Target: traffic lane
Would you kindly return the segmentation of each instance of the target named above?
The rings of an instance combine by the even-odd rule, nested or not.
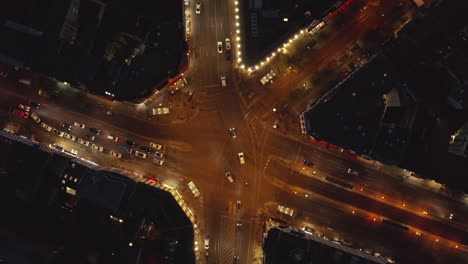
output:
[[[386,257],[390,257],[400,263],[419,263],[423,260],[428,260],[423,263],[436,263],[440,264],[451,263],[465,263],[464,260],[468,259],[468,255],[463,251],[454,250],[454,248],[445,246],[434,247],[433,239],[427,239],[423,236],[418,236],[411,232],[406,232],[383,224],[379,221],[372,221],[369,215],[358,213],[352,214],[350,209],[339,205],[329,200],[318,197],[312,195],[306,198],[302,195],[295,195],[280,186],[274,186],[275,194],[272,198],[278,204],[282,204],[291,208],[299,208],[296,217],[291,218],[277,212],[275,207],[270,212],[274,217],[286,220],[291,225],[299,227],[306,225],[314,228],[318,234],[322,234],[331,239],[344,239],[351,243],[353,248],[359,248],[364,251],[368,249],[372,252],[376,251]],[[432,252],[428,256],[427,252]]]
[[[467,243],[467,232],[437,221],[416,215],[394,207],[374,200],[356,193],[344,190],[333,185],[311,178],[305,176],[296,172],[288,173],[288,169],[281,166],[277,166],[276,170],[270,171],[272,177],[288,182],[289,185],[297,186],[344,203],[359,208],[387,217],[401,223],[416,227],[438,236],[460,243]]]

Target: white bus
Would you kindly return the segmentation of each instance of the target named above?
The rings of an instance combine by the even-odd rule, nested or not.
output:
[[[188,184],[188,186],[195,198],[197,198],[201,196],[201,194],[197,187],[196,186],[193,181],[190,181]]]

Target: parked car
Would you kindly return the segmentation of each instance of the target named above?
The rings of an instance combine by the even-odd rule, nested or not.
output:
[[[205,250],[208,250],[209,248],[209,238],[207,238],[209,237],[205,238],[204,242],[204,246]]]
[[[130,146],[133,147],[135,147],[136,143],[135,142],[130,140],[126,140],[125,143]]]
[[[97,151],[103,152],[103,150],[104,150],[102,146],[98,146],[94,144],[92,144],[91,148],[94,150],[99,150]]]
[[[23,111],[28,112],[30,111],[30,106],[25,105],[21,104],[19,104],[18,106],[18,110],[19,109]]]
[[[29,117],[29,113],[25,111],[21,110],[17,108],[16,107],[13,111],[14,114],[23,118],[27,118]]]
[[[348,168],[347,173],[357,176],[358,176],[359,173],[357,171],[350,168]]]
[[[89,146],[90,142],[80,138],[78,139],[78,143],[86,146]]]
[[[56,129],[53,129],[53,133],[61,137],[65,136],[64,135],[64,132],[60,131]]]
[[[146,152],[146,153],[150,153],[152,150],[152,149],[146,146],[140,146],[140,149]]]
[[[157,157],[161,159],[162,159],[164,155],[162,155],[164,154],[160,152],[156,152],[155,155]]]
[[[220,52],[220,55],[223,51],[223,45],[221,41],[218,41],[217,44],[217,50],[219,54]]]
[[[76,137],[75,136],[68,133],[64,133],[64,138],[66,138],[70,140],[75,141]]]
[[[154,162],[159,165],[162,166],[164,161],[162,160],[154,159]]]
[[[44,123],[41,123],[41,127],[50,132],[52,129],[52,127]]]
[[[95,140],[95,136],[87,134],[86,133],[85,137],[90,140],[94,140],[93,141]]]
[[[112,157],[121,158],[122,156],[122,154],[117,152],[111,151],[110,150],[110,154]]]
[[[196,4],[196,14],[200,14],[201,12],[201,4],[202,3],[198,2]]]

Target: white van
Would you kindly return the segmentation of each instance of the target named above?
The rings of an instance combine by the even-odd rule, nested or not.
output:
[[[221,76],[221,81],[222,87],[226,87],[226,77],[225,76]]]

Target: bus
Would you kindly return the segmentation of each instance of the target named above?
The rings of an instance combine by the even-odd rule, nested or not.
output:
[[[201,196],[201,194],[197,187],[196,186],[193,181],[190,181],[188,184],[188,186],[195,198],[197,198]]]

